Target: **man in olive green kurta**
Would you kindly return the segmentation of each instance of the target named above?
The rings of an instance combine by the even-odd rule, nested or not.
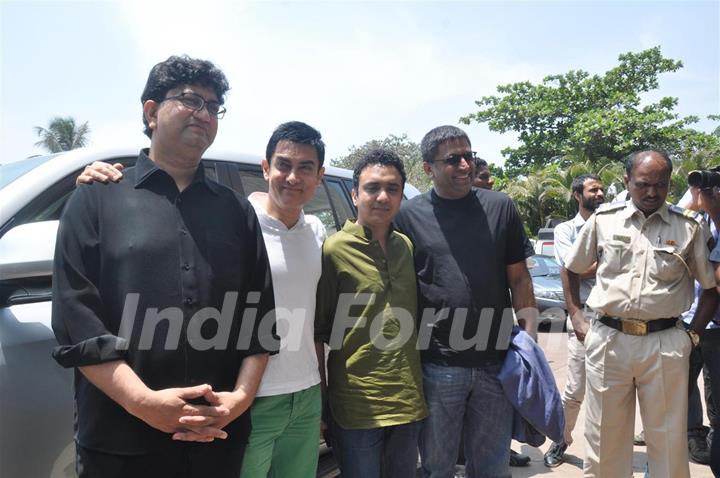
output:
[[[427,414],[422,388],[422,374],[416,340],[417,295],[412,245],[407,237],[392,229],[391,223],[400,205],[405,178],[404,167],[396,154],[386,150],[373,150],[360,160],[354,174],[353,200],[358,209],[358,222],[348,221],[340,231],[326,240],[323,247],[322,275],[318,285],[315,329],[316,341],[330,344],[327,396],[331,415],[329,422],[335,454],[339,457],[343,477],[378,478],[382,476],[395,478],[414,477],[417,459],[417,443],[421,421]]]

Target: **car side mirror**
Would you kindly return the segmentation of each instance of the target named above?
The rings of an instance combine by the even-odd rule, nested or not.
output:
[[[17,226],[8,231],[0,240],[0,282],[37,277],[48,277],[52,275],[54,253],[58,224],[58,220],[30,223]]]

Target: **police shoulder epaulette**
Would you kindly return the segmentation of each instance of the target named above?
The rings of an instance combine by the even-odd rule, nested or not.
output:
[[[626,201],[617,201],[619,202],[606,203],[602,204],[596,209],[595,214],[601,214],[620,210],[626,207]]]
[[[671,212],[682,216],[690,220],[693,220],[699,223],[703,223],[703,216],[700,212],[694,211],[690,209],[686,209],[675,205],[670,205],[668,209]]]

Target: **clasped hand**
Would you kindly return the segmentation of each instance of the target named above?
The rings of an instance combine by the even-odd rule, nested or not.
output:
[[[167,433],[172,433],[172,440],[200,442],[211,442],[216,439],[227,439],[227,433],[222,429],[243,413],[249,406],[247,398],[242,390],[231,392],[215,392],[210,385],[205,384],[192,387],[165,389],[151,392],[141,400],[135,415],[151,426]],[[190,404],[190,400],[202,398],[206,401],[207,405]]]

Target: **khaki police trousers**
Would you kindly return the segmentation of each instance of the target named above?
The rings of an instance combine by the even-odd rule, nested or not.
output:
[[[585,341],[587,382],[585,436],[586,440],[585,478],[624,478],[632,476],[634,423],[637,395],[645,436],[650,473],[653,478],[689,478],[687,435],[687,414],[689,355],[692,346],[690,338],[680,326],[642,336],[627,335],[595,320]]]

